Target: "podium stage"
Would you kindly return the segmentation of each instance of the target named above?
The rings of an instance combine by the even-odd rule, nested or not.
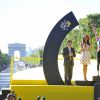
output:
[[[46,82],[42,80],[38,81],[38,85],[35,84],[34,81],[28,80],[14,80],[13,83],[13,85],[11,85],[11,90],[14,90],[18,97],[19,95],[22,99],[23,100],[37,100],[37,97],[40,96],[40,97],[45,96],[46,100],[94,100],[94,86],[74,86],[58,85],[47,85]]]

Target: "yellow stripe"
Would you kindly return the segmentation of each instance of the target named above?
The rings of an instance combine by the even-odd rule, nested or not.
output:
[[[13,58],[13,59],[26,60],[26,61],[33,60],[43,60],[43,58],[35,57],[36,58],[32,57],[26,57],[24,58]],[[58,60],[64,60],[64,58],[58,58]],[[74,58],[74,60],[80,60],[80,58]]]
[[[47,84],[46,80],[12,80],[12,85],[47,85]]]
[[[11,58],[10,71],[10,84],[12,84],[12,81],[13,71],[14,61],[13,63],[14,59],[12,58]]]

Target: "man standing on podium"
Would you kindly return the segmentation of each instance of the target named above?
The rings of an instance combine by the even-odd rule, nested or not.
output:
[[[95,35],[95,36],[97,43],[97,69],[98,73],[97,76],[99,76],[99,71],[100,59],[100,38],[98,33],[97,35],[96,28],[94,25],[90,25],[92,26],[92,30]]]
[[[72,46],[72,42],[73,41],[69,40],[67,42],[67,48],[66,46],[63,50],[64,63],[65,77],[65,84],[68,85],[72,85],[71,82],[73,70],[74,62],[73,57],[75,57],[76,56],[75,51],[74,47],[73,49]]]

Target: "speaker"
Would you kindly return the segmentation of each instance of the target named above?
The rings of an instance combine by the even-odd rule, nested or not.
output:
[[[96,83],[100,83],[100,76],[93,76],[93,81]]]
[[[94,100],[100,100],[100,83],[95,83],[94,88]]]
[[[94,81],[75,81],[75,85],[80,86],[94,86]]]

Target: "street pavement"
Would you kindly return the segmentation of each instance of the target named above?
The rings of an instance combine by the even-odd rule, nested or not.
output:
[[[26,79],[33,80],[45,80],[43,69],[42,65],[41,67],[29,68],[27,70],[23,70],[15,73],[14,75],[13,73],[13,79],[21,79],[21,80],[25,79],[28,80]],[[84,80],[83,75],[83,66],[80,62],[80,60],[74,60],[73,75],[72,79],[73,81],[78,80]],[[90,81],[92,81],[92,77],[97,75],[97,66],[96,68],[97,64],[96,60],[91,60],[91,62],[88,66],[87,75],[87,79]],[[58,62],[58,66],[59,72],[63,80],[64,80],[64,71],[63,60],[59,60]],[[51,73],[52,75],[52,72]]]

